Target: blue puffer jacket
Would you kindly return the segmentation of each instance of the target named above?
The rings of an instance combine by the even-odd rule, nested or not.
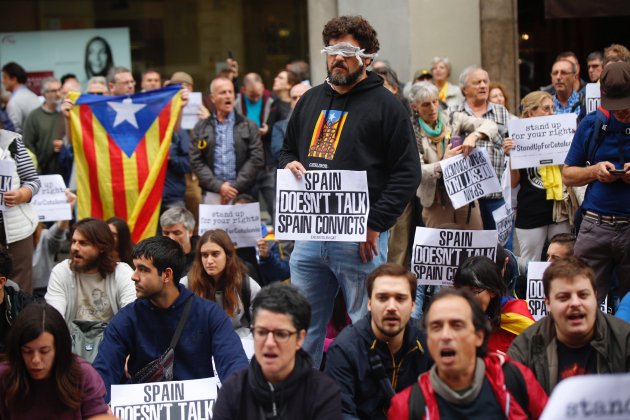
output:
[[[188,130],[182,129],[178,132],[173,132],[169,153],[168,163],[162,198],[165,203],[181,200],[184,200],[186,185],[185,174],[192,171],[189,159],[189,154],[190,136]]]
[[[212,356],[215,361],[220,380],[223,382],[234,373],[248,367],[248,362],[240,340],[223,310],[213,302],[203,299],[179,284],[180,295],[170,308],[163,310],[156,307],[147,299],[139,299],[123,307],[112,319],[105,331],[104,337],[93,365],[103,379],[107,390],[106,401],[110,400],[111,385],[125,383],[124,376],[125,357],[129,354],[128,371],[132,376],[154,359],[158,358],[168,347],[182,314],[185,302],[190,297],[193,301],[189,316],[180,338],[175,348],[174,371],[174,380],[200,379],[213,376]]]
[[[371,314],[356,323],[345,328],[327,351],[325,372],[340,385],[344,419],[386,419],[389,401],[373,371],[374,364],[369,361],[370,356],[375,354],[379,356],[389,382],[396,393],[401,391],[414,383],[420,374],[428,370],[432,364],[426,351],[426,341],[424,333],[420,331],[413,319],[407,324],[401,349],[393,356],[389,350],[386,343],[378,340],[371,329]]]

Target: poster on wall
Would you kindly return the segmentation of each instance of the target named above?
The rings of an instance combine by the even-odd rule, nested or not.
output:
[[[40,79],[42,74],[48,75],[53,74],[57,79],[68,73],[75,74],[84,87],[89,79],[94,76],[106,76],[110,68],[114,66],[120,66],[131,68],[130,37],[128,28],[95,28],[91,29],[0,33],[0,67],[9,62],[15,62],[21,65],[32,77],[34,81]]]

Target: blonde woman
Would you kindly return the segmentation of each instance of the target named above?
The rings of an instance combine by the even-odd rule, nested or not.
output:
[[[574,194],[562,184],[559,165],[540,167],[511,170],[511,180],[512,188],[521,185],[517,198],[516,234],[520,246],[520,257],[533,261],[540,261],[545,239],[550,240],[555,234],[571,232],[572,218],[577,205]],[[535,91],[525,96],[521,102],[521,118],[527,118],[554,115],[552,96],[545,91]],[[504,142],[504,151],[507,156],[513,147],[513,141],[507,137]]]

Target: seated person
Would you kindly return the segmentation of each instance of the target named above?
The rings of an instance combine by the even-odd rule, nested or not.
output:
[[[458,268],[454,277],[454,287],[459,288],[465,288],[471,292],[489,319],[492,329],[488,342],[488,350],[506,352],[514,338],[535,323],[525,300],[516,299],[507,295],[506,285],[495,263],[485,256],[474,256],[463,261]]]
[[[530,368],[546,392],[550,394],[559,382],[571,376],[587,374],[621,373],[630,371],[630,324],[615,317],[601,312],[597,303],[595,277],[593,270],[580,258],[572,256],[552,263],[543,274],[543,286],[546,304],[549,314],[530,327],[515,339],[509,349],[508,354],[511,358],[522,363]]]
[[[250,334],[249,328],[251,324],[251,303],[260,290],[260,286],[247,275],[247,271],[244,265],[237,255],[236,250],[230,237],[223,229],[207,230],[198,241],[194,263],[187,277],[182,282],[196,294],[204,298],[216,302],[230,318],[233,326],[239,335],[243,337]]]
[[[110,402],[110,385],[121,383],[125,373],[125,362],[128,356],[127,368],[133,382],[144,382],[138,373],[153,361],[166,353],[187,305],[190,309],[181,334],[182,339],[175,344],[170,374],[157,380],[183,380],[213,377],[213,356],[221,382],[225,381],[231,374],[247,367],[247,360],[240,341],[222,310],[214,303],[198,297],[179,283],[185,264],[184,252],[178,243],[164,236],[156,236],[142,241],[135,246],[132,257],[135,267],[130,283],[134,283],[138,299],[125,307],[113,318],[105,331],[94,366],[105,382],[107,392],[106,401]]]
[[[191,267],[195,257],[196,244],[199,237],[194,235],[195,223],[195,219],[192,213],[185,208],[177,207],[172,207],[164,212],[160,217],[160,226],[163,235],[173,239],[181,245],[185,253],[186,263],[183,275],[187,274]]]
[[[43,303],[34,303],[23,310],[16,319],[7,339],[7,361],[0,364],[0,418],[5,419],[90,419],[98,415],[108,414],[109,408],[104,400],[105,388],[103,381],[91,365],[71,352],[71,337],[67,326],[61,314],[50,305]]]
[[[576,237],[569,233],[561,233],[553,236],[550,241],[547,251],[547,262],[553,262],[559,259],[568,257],[574,255],[574,248]]]
[[[114,238],[108,226],[104,221],[92,218],[86,218],[79,221],[73,226],[70,253],[70,258],[58,264],[52,269],[45,300],[63,315],[67,323],[77,320],[109,322],[116,313],[124,306],[135,300],[135,292],[133,284],[129,280],[133,271],[126,263],[117,262],[117,254],[114,247]]]
[[[325,372],[340,385],[344,418],[385,419],[390,400],[394,395],[414,383],[419,375],[427,370],[431,363],[425,351],[426,343],[425,337],[411,317],[416,289],[416,276],[398,264],[388,263],[376,268],[367,278],[368,308],[369,314],[356,323],[343,329],[327,350]]]
[[[291,286],[280,283],[276,283],[263,288],[253,301],[252,327],[254,334],[255,355],[252,359],[249,368],[241,371],[222,384],[214,409],[213,420],[242,419],[337,419],[341,418],[341,405],[339,389],[335,382],[319,371],[314,369],[309,355],[301,348],[310,322],[311,309],[308,301]]]
[[[390,419],[516,419],[539,418],[547,402],[547,396],[528,368],[504,355],[487,351],[487,343],[491,328],[486,315],[469,291],[462,289],[443,288],[432,300],[423,320],[426,328],[428,349],[435,363],[429,371],[422,374],[414,384],[396,395],[392,400],[388,415]]]
[[[32,296],[20,291],[16,283],[10,282],[14,285],[10,285],[8,278],[12,270],[12,260],[10,255],[4,248],[0,247],[0,355],[6,352],[5,348],[6,338],[11,327],[15,321],[20,311],[33,301]]]

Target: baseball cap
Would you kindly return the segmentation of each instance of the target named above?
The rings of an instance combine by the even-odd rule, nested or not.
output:
[[[616,62],[607,64],[602,73],[600,78],[601,100],[602,107],[608,110],[618,110],[630,108],[630,63],[626,62]]]
[[[179,84],[186,83],[192,85],[193,85],[193,79],[188,73],[180,71],[174,73],[171,77],[165,84],[166,85]]]

